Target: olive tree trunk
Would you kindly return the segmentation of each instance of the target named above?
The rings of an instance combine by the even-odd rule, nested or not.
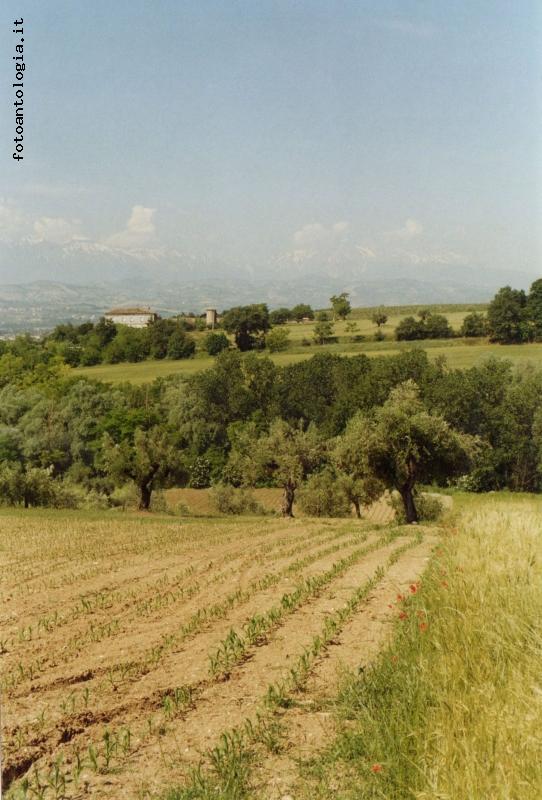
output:
[[[406,481],[399,488],[404,507],[407,524],[417,523],[419,518],[417,510],[415,505],[413,492],[416,481],[416,464],[414,460],[409,461],[407,470],[408,476]]]
[[[289,483],[284,486],[284,490],[282,504],[282,516],[287,517],[293,518],[293,507],[295,496],[295,487]]]
[[[139,486],[139,490],[140,498],[139,502],[138,509],[142,511],[148,511],[150,508],[153,486],[152,480],[149,482],[141,483]]]

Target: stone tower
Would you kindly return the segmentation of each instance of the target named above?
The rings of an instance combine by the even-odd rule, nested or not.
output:
[[[206,308],[206,324],[208,328],[214,329],[217,322],[217,310],[214,308]]]

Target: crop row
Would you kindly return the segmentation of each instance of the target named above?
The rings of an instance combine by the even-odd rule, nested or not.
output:
[[[156,523],[145,531],[146,535],[142,537],[134,536],[132,526],[126,534],[126,543],[122,546],[104,548],[104,543],[117,540],[112,538],[110,530],[99,529],[98,533],[93,533],[92,540],[95,546],[89,548],[89,536],[74,543],[71,532],[60,534],[56,526],[53,535],[47,535],[40,526],[38,534],[34,535],[36,546],[32,548],[30,529],[25,528],[25,544],[28,548],[25,559],[20,559],[13,563],[9,572],[11,588],[26,595],[57,588],[116,571],[119,565],[124,565],[127,556],[146,555],[152,552],[154,557],[160,558],[160,542],[167,542],[167,555],[179,555],[179,544],[186,549],[194,546],[198,549],[218,545],[222,547],[248,539],[252,542],[265,540],[273,535],[273,528],[267,529],[261,534],[262,524],[260,520],[257,527],[244,529],[206,530],[203,536],[199,526],[193,531],[190,526],[169,523],[168,536],[152,535],[153,528],[163,527],[162,523]],[[86,561],[90,564],[86,569],[73,570],[63,575],[61,571],[72,562],[80,564]],[[49,579],[36,586],[31,586],[31,581],[46,575]],[[63,559],[54,559],[55,552],[62,553]],[[29,565],[34,559],[38,567]],[[66,553],[73,554],[73,558],[66,558]]]
[[[275,585],[287,574],[295,574],[311,564],[335,552],[367,538],[367,532],[358,532],[347,540],[336,542],[328,547],[309,554],[288,565],[282,570],[254,580],[244,589],[239,589],[228,594],[223,600],[197,610],[181,627],[177,633],[163,635],[161,641],[148,649],[141,659],[122,663],[109,669],[107,673],[108,683],[116,692],[124,681],[136,679],[154,668],[168,651],[199,632],[213,622],[225,618],[231,609],[248,601],[259,591],[263,591]],[[101,624],[92,623],[84,633],[78,635],[66,643],[63,658],[66,662],[70,657],[70,653],[80,649],[86,641],[97,642],[119,633],[118,623],[114,619]],[[5,691],[12,691],[26,680],[34,680],[48,666],[45,658],[36,658],[27,663],[19,661],[15,668],[3,675],[2,684]],[[332,534],[331,540],[342,538]]]
[[[248,649],[263,640],[270,631],[282,624],[285,617],[295,612],[302,604],[316,596],[332,581],[343,574],[361,558],[371,552],[379,549],[398,536],[396,530],[385,534],[366,546],[357,549],[348,556],[333,564],[331,568],[319,574],[305,578],[290,592],[283,595],[280,602],[263,614],[254,614],[238,633],[232,629],[209,659],[209,670],[211,677],[226,678],[233,666],[245,659]]]
[[[42,774],[35,768],[23,782],[19,782],[11,797],[19,799],[37,797],[47,800],[59,800],[67,795],[68,785],[77,790],[82,769],[103,773],[112,769],[113,761],[120,764],[133,749],[135,742],[141,742],[145,736],[163,736],[167,731],[167,720],[193,706],[199,693],[197,687],[186,686],[166,693],[162,699],[162,722],[155,720],[152,715],[148,717],[143,731],[133,732],[125,726],[115,731],[106,729],[101,740],[89,745],[85,753],[75,750],[64,770],[59,770],[60,759]],[[316,577],[301,582],[294,591],[284,595],[279,606],[272,608],[259,618],[253,617],[243,629],[246,645],[259,641],[267,621],[266,633],[282,619],[276,616],[277,611],[284,616],[294,611],[308,598],[315,595],[334,578],[342,574],[363,555],[395,539],[398,532],[390,532],[373,543],[356,551]],[[338,632],[340,628],[383,574],[383,570],[380,566],[372,578],[356,591],[346,605],[326,620],[323,631],[301,655],[289,672],[287,679],[269,687],[264,699],[267,709],[285,702],[285,693],[300,688],[309,673],[311,665],[321,651]],[[258,738],[270,746],[275,736],[275,728],[272,718],[259,713],[257,724],[246,723],[244,733],[252,741]],[[235,736],[226,734],[221,745],[210,754],[217,768],[223,760],[230,758],[235,750]],[[387,564],[391,565],[414,542],[408,542],[388,556]],[[218,681],[224,674],[216,671],[211,677]],[[246,655],[246,646],[244,652],[236,652],[241,662]],[[62,793],[56,795],[59,786]]]
[[[168,635],[150,650],[149,666],[153,666],[162,652],[200,630],[207,622],[223,618],[231,608],[250,599],[256,591],[269,588],[277,583],[285,574],[297,571],[360,538],[358,534],[346,542],[342,542],[298,560],[279,572],[251,582],[248,587],[229,594],[224,600],[197,611],[181,629],[179,638]],[[68,614],[61,618],[57,611],[38,621],[37,630],[52,630],[56,626],[77,620],[83,614],[91,614],[98,609],[110,608],[118,593],[97,592],[92,595],[82,596]],[[121,633],[120,620],[116,618],[110,619],[102,623],[91,622],[85,630],[76,634],[63,644],[62,659],[65,663],[87,643],[98,642]],[[186,587],[180,586],[176,592],[160,592],[146,601],[138,602],[135,607],[135,614],[123,620],[125,627],[132,620],[155,612],[181,599],[186,600],[197,594],[201,587],[197,583]],[[5,690],[12,690],[29,676],[32,680],[47,664],[46,659],[31,660],[29,668],[20,660],[15,670],[5,673],[1,683]],[[33,626],[19,628],[19,641],[30,641],[33,637]],[[306,543],[300,541],[294,548],[290,547],[290,554],[306,548]],[[193,568],[189,567],[181,573],[182,578],[193,574]],[[2,649],[6,650],[10,647],[8,641],[1,641]],[[333,540],[344,537],[335,534],[324,538]],[[221,572],[220,576],[224,581],[229,573]],[[212,562],[207,563],[205,569],[209,568]],[[134,595],[130,592],[124,599]]]
[[[104,590],[84,593],[70,610],[63,614],[56,610],[40,617],[34,622],[25,624],[18,629],[16,637],[20,641],[29,641],[51,632],[57,628],[74,622],[82,615],[112,609],[116,605],[123,604],[125,608],[130,605],[135,606],[135,617],[151,615],[157,611],[170,606],[179,600],[194,596],[199,588],[194,586],[183,589],[182,582],[195,572],[195,567],[189,566],[176,575],[170,577],[167,573],[151,584],[145,584],[140,599],[134,590],[124,591],[117,589],[113,591]],[[306,539],[302,538],[292,547],[290,535],[273,540],[270,547],[261,555],[261,548],[255,548],[256,553],[247,555],[246,548],[237,550],[222,557],[221,566],[244,555],[243,563],[258,563],[269,559],[270,553],[281,557],[290,555],[306,547]],[[231,571],[222,571],[214,573],[207,583],[219,583],[230,577]],[[326,533],[312,540],[313,547],[321,539],[334,539],[344,536],[345,532],[340,531],[332,534]],[[209,572],[214,566],[213,562],[206,562],[199,571],[200,575]],[[3,639],[5,651],[13,645],[13,640]],[[167,587],[167,591],[159,592],[158,587]],[[144,595],[151,595],[146,600]],[[236,565],[235,570],[241,568]]]
[[[201,628],[211,620],[223,617],[237,603],[247,600],[257,590],[264,590],[277,583],[284,573],[300,570],[309,564],[328,555],[352,542],[367,540],[367,533],[361,532],[344,543],[335,543],[289,565],[279,573],[269,575],[251,584],[246,590],[239,590],[228,595],[224,602],[215,604],[207,609],[205,614],[198,612],[181,628],[180,635],[174,640],[172,636],[164,637],[161,643],[149,653],[150,658],[146,665],[136,664],[129,662],[119,665],[108,670],[107,679],[113,690],[117,691],[122,682],[146,671],[157,664],[166,651]],[[378,547],[386,541],[390,541],[396,534],[388,534],[367,547],[358,548],[351,556],[335,563],[331,569],[315,577],[303,580],[294,591],[284,595],[281,601],[279,614],[276,608],[270,609],[265,615],[253,617],[248,624],[248,641],[255,641],[262,633],[264,627],[269,628],[269,624],[280,625],[280,617],[292,612],[303,602],[344,571],[364,554]],[[71,692],[68,699],[61,703],[62,711],[75,711],[76,694]],[[87,686],[83,692],[84,707],[88,708],[89,698],[89,690]],[[214,655],[209,654],[210,662]],[[215,679],[221,677],[216,674]]]
[[[353,537],[346,542],[336,543],[328,547],[310,554],[288,565],[282,571],[271,573],[250,582],[246,588],[240,588],[230,593],[222,600],[197,610],[190,617],[179,629],[176,633],[163,635],[162,640],[148,650],[141,659],[136,662],[132,661],[119,665],[115,669],[122,673],[123,680],[127,678],[134,679],[146,673],[157,666],[168,651],[182,644],[185,640],[194,636],[215,621],[226,618],[230,610],[247,602],[258,592],[264,591],[278,584],[285,575],[299,572],[311,564],[357,541],[364,541],[367,537],[367,533],[361,533]]]
[[[227,788],[230,797],[244,796],[249,775],[248,768],[252,755],[250,747],[256,744],[262,744],[271,752],[279,752],[283,736],[282,725],[276,717],[276,709],[287,708],[292,704],[292,695],[303,690],[318,658],[336,638],[346,623],[355,613],[361,604],[384,576],[387,569],[400,558],[402,554],[423,539],[423,534],[418,532],[416,537],[395,550],[388,558],[385,567],[379,566],[371,577],[354,591],[345,605],[326,618],[321,632],[314,636],[309,646],[305,648],[294,664],[282,678],[270,685],[262,699],[255,720],[247,718],[243,724],[222,734],[217,745],[207,753],[208,769],[201,762],[190,774],[190,785],[186,787],[183,796],[216,797],[222,796],[223,790]]]

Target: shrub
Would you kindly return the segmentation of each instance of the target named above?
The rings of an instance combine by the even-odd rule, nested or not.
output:
[[[400,321],[395,331],[395,336],[397,340],[413,340],[450,338],[455,335],[446,317],[440,314],[434,314],[427,310],[422,310],[419,314],[419,319],[409,316]]]
[[[190,477],[189,484],[191,488],[201,489],[209,487],[211,482],[211,465],[208,459],[203,456],[197,456],[190,468]]]
[[[237,489],[227,484],[217,484],[210,489],[211,501],[216,510],[220,513],[231,515],[246,514],[264,514],[265,512],[262,506],[253,495],[251,491],[244,489]]]
[[[308,516],[321,517],[351,517],[351,505],[340,484],[331,470],[324,470],[312,475],[301,488],[298,493],[297,502],[302,512]]]
[[[107,363],[138,362],[147,358],[150,352],[148,333],[146,329],[135,329],[121,326],[119,331],[115,337],[106,347],[104,353],[104,359]]]
[[[479,313],[473,312],[465,316],[460,331],[460,335],[464,337],[484,337],[487,333],[487,322],[485,316]]]
[[[441,516],[444,510],[444,504],[439,498],[433,495],[425,493],[417,493],[414,499],[420,522],[429,522],[438,520]],[[398,524],[406,524],[406,519],[403,502],[398,492],[393,492],[391,498],[391,504],[395,512],[395,519]]]
[[[212,356],[216,356],[221,352],[229,347],[229,341],[227,337],[224,333],[209,333],[205,338],[204,343],[204,347],[207,353]]]
[[[316,344],[322,345],[328,343],[333,336],[334,330],[333,322],[327,321],[325,312],[319,312],[319,318],[314,327],[313,332],[313,339]]]
[[[56,494],[56,503],[55,507],[68,508],[72,508],[88,510],[103,510],[110,507],[110,501],[107,495],[101,493],[93,489],[86,489],[81,484],[70,481],[58,482]]]
[[[79,362],[81,366],[93,366],[97,364],[101,363],[102,357],[102,353],[98,345],[87,345],[82,351],[80,357],[80,362]]]
[[[167,357],[175,360],[187,358],[191,358],[194,354],[196,347],[194,339],[189,335],[185,333],[182,329],[178,328],[171,335],[169,339],[167,351]]]
[[[281,352],[287,350],[290,345],[289,333],[287,329],[277,328],[270,331],[266,338],[266,345],[270,352]]]
[[[424,338],[440,339],[447,338],[451,338],[454,336],[454,332],[449,323],[446,317],[440,314],[430,314],[423,320],[424,328]]]
[[[43,468],[33,467],[23,470],[19,464],[5,464],[0,467],[0,504],[9,506],[42,507],[61,509],[73,509],[102,510],[110,507],[110,497],[94,489],[86,487],[69,479],[54,478],[50,468]]]
[[[408,316],[399,322],[395,330],[395,336],[397,340],[417,340],[423,338],[423,323],[421,320],[417,320],[412,316]]]
[[[61,344],[58,350],[59,354],[67,365],[74,367],[76,367],[80,364],[82,352],[82,349],[80,345],[69,342]]]
[[[162,514],[172,513],[172,509],[168,505],[166,497],[163,491],[154,491],[152,495],[150,510],[156,513],[164,513]]]
[[[111,493],[109,498],[111,506],[125,510],[132,508],[136,508],[138,503],[138,496],[136,488],[134,484],[130,482],[115,488]]]

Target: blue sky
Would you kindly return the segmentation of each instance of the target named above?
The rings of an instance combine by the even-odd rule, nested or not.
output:
[[[5,1],[0,46],[4,87],[0,117],[0,280],[14,279],[13,248],[25,246],[25,265],[36,259],[32,277],[48,277],[43,251],[73,253],[73,281],[79,281],[77,248],[94,252],[97,276],[101,276],[111,251],[151,261],[158,276],[163,263],[211,259],[232,271],[238,265],[262,272],[319,262],[340,271],[342,262],[363,268],[407,262],[422,275],[435,264],[471,266],[478,271],[511,268],[530,275],[539,275],[542,244],[541,56],[542,10],[537,0],[417,0],[328,0],[197,0]],[[10,55],[15,49],[10,18],[25,18],[25,162],[12,161],[13,120]]]

